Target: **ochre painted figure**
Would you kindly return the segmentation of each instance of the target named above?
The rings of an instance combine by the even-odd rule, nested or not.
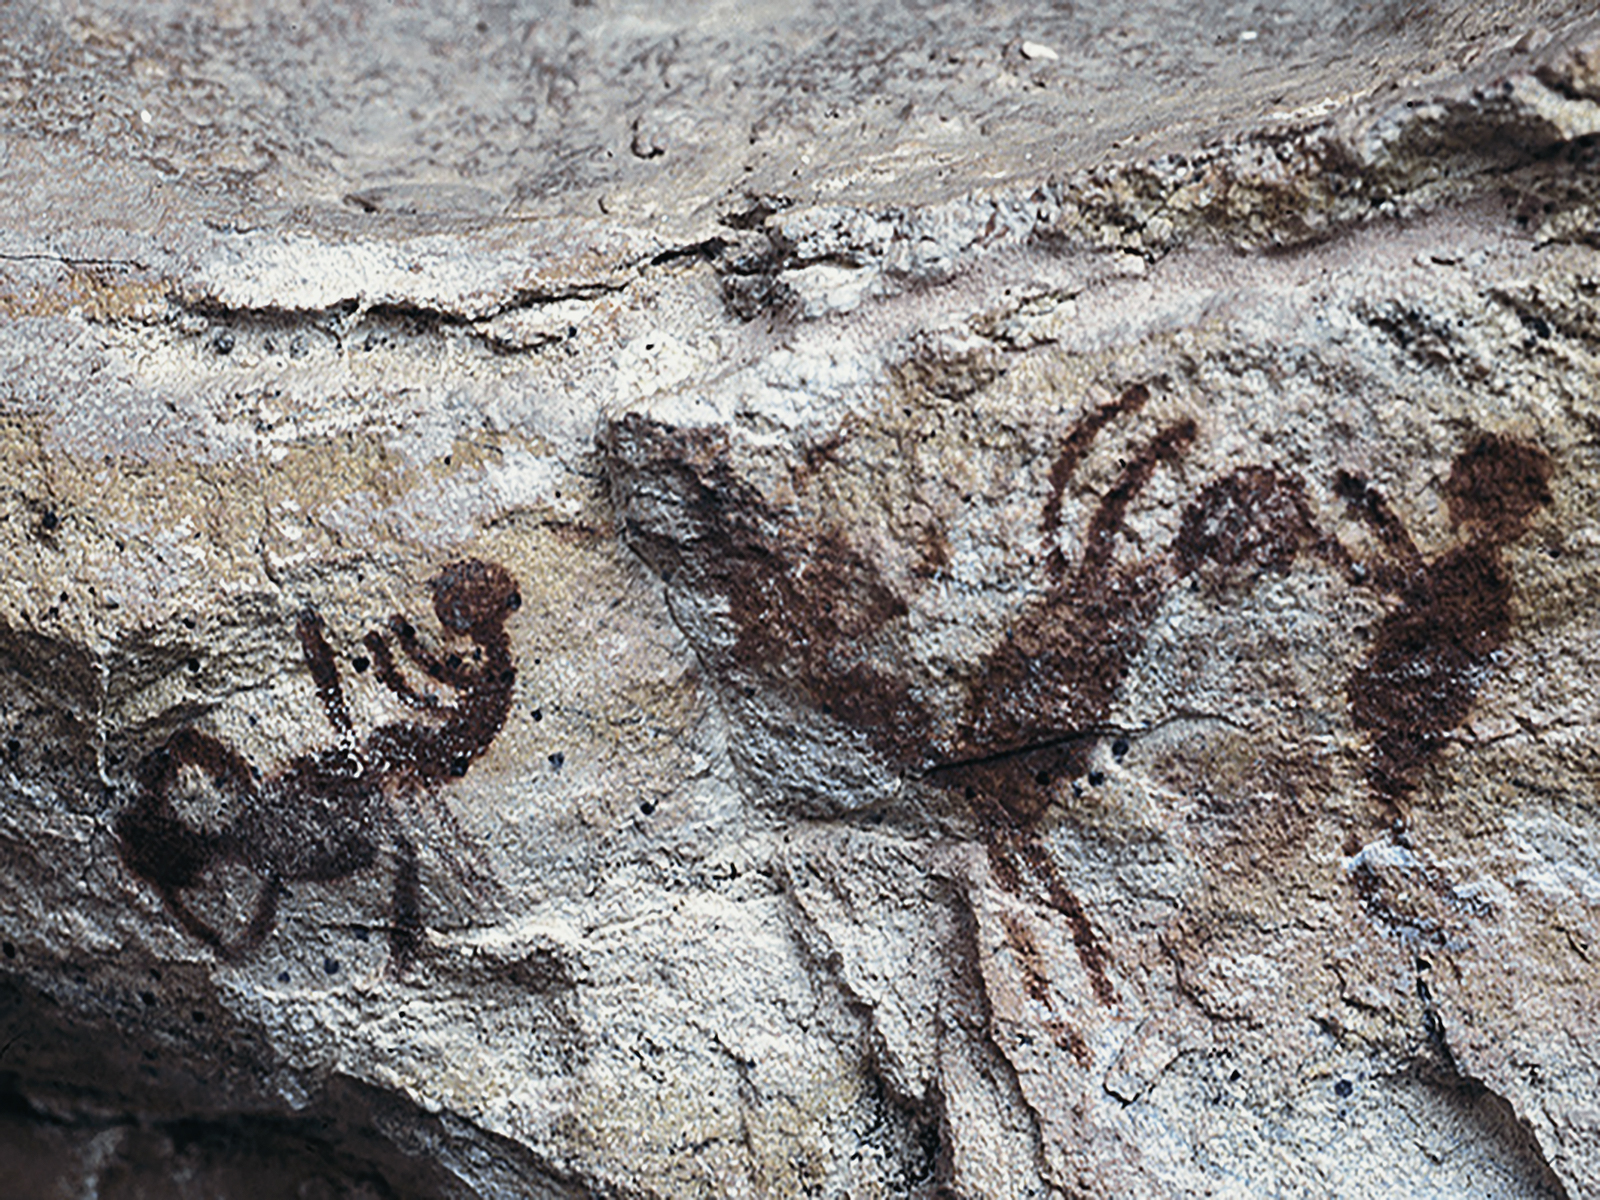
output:
[[[389,620],[389,635],[374,630],[364,638],[380,682],[420,715],[418,720],[383,724],[358,745],[321,618],[308,608],[297,621],[299,639],[324,711],[337,736],[335,746],[296,757],[262,783],[249,763],[225,742],[192,728],[182,729],[142,761],[137,771],[138,798],[115,822],[119,851],[128,867],[154,886],[182,927],[230,960],[256,949],[271,931],[286,884],[339,880],[374,865],[385,842],[393,845],[397,861],[388,938],[391,970],[399,974],[416,955],[422,930],[417,852],[398,811],[428,798],[453,830],[454,820],[437,795],[441,786],[462,776],[501,731],[509,712],[515,675],[504,621],[521,603],[512,575],[496,564],[468,560],[448,565],[431,582],[435,614],[447,635],[471,641],[470,655],[438,655],[424,648],[411,624],[397,615]],[[188,897],[212,870],[227,865],[243,866],[262,880],[247,927],[231,937],[197,913]],[[229,799],[234,820],[218,829],[198,828],[179,813],[175,800],[185,768],[200,771]],[[453,704],[411,687],[390,649],[389,637],[423,674],[457,693]]]

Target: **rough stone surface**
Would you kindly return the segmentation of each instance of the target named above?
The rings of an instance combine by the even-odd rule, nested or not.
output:
[[[1600,31],[1568,5],[811,6],[134,4],[107,1],[0,8],[0,1174],[37,1196],[1493,1196],[1600,1196],[1600,620],[1600,322],[1596,322]]]

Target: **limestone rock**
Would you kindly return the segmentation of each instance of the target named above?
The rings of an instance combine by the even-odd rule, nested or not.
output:
[[[1563,5],[1288,10],[1242,23],[1232,7],[837,11],[581,4],[560,12],[456,5],[226,9],[101,1],[0,10],[0,453],[8,469],[0,523],[0,1174],[41,1194],[299,1196],[1583,1196],[1600,1194],[1600,820],[1596,820],[1600,563],[1594,152],[1600,32]]]

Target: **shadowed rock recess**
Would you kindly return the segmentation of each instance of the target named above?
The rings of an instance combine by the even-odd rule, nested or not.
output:
[[[1574,3],[677,4],[19,2],[0,5],[0,1166],[8,1195],[180,1198],[821,1197],[1600,1197],[1600,28]]]

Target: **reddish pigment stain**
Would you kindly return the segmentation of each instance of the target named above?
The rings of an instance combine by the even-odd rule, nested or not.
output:
[[[1503,435],[1484,434],[1457,456],[1444,490],[1452,525],[1466,536],[1463,544],[1427,562],[1383,496],[1363,479],[1342,472],[1336,484],[1339,495],[1373,531],[1386,556],[1365,571],[1371,584],[1400,602],[1379,625],[1371,652],[1349,680],[1346,689],[1354,723],[1367,734],[1373,756],[1366,776],[1373,793],[1401,817],[1403,801],[1415,787],[1420,772],[1467,717],[1482,682],[1511,633],[1513,586],[1499,554],[1505,545],[1521,536],[1535,513],[1550,502],[1551,460],[1542,449]]]

